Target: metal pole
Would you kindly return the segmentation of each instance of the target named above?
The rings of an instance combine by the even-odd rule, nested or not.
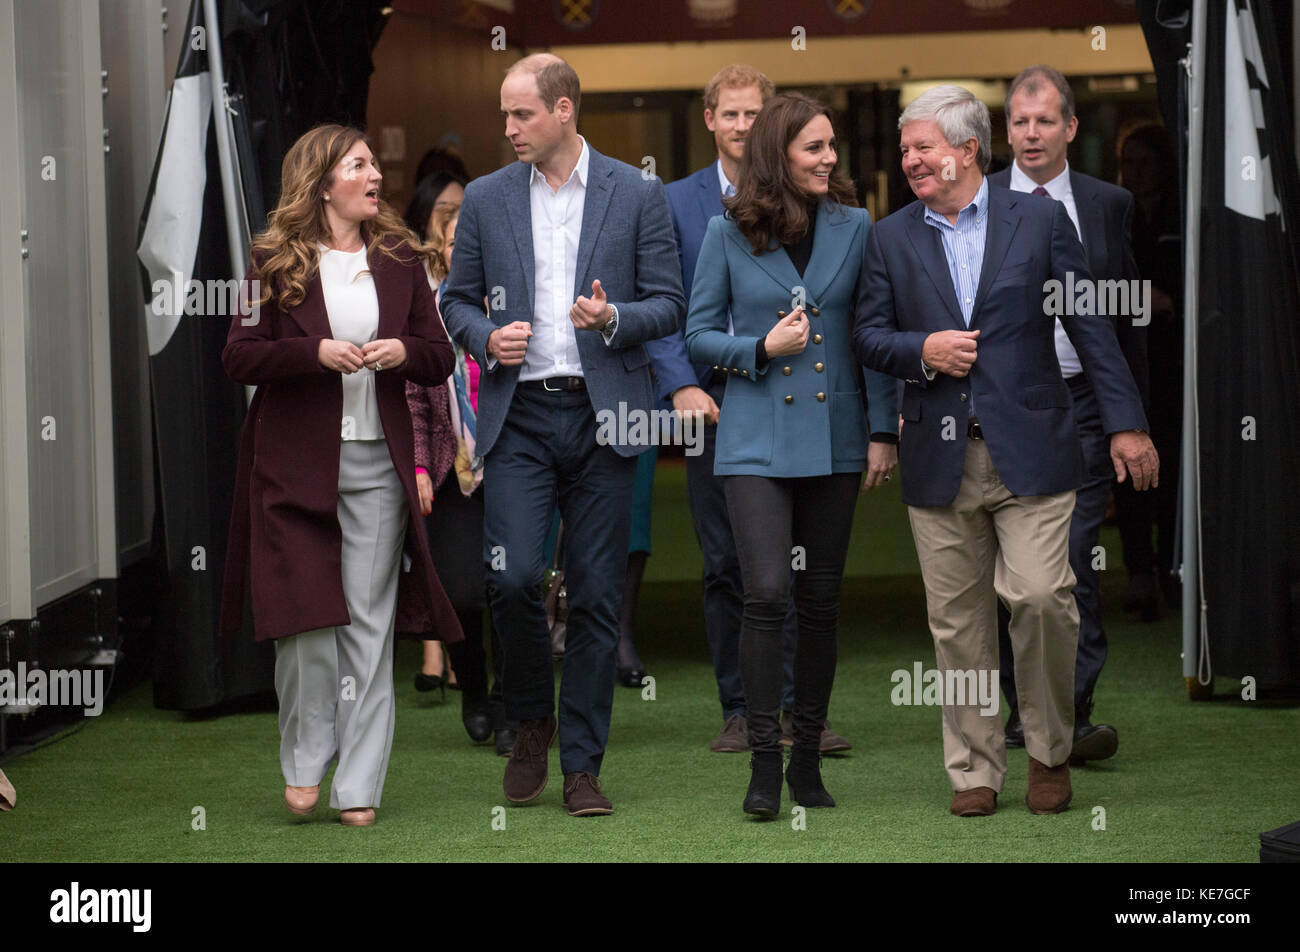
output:
[[[1204,133],[1205,47],[1207,19],[1207,0],[1193,0],[1192,33],[1188,68],[1190,73],[1188,157],[1185,225],[1184,304],[1184,378],[1183,429],[1181,463],[1182,503],[1182,614],[1183,675],[1186,679],[1197,675],[1199,619],[1198,614],[1200,580],[1198,462],[1199,452],[1196,390],[1197,386],[1197,349],[1201,203]]]
[[[207,36],[208,62],[212,86],[212,106],[226,219],[226,226],[233,278],[240,279],[246,273],[248,262],[248,231],[236,182],[234,159],[231,148],[232,134],[227,108],[221,43],[220,22],[217,11],[217,0],[203,0]]]

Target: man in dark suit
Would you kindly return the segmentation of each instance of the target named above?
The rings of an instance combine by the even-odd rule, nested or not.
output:
[[[854,341],[864,365],[904,379],[900,460],[903,490],[926,589],[927,607],[942,684],[945,765],[955,794],[949,810],[959,816],[992,815],[1006,771],[1005,739],[995,708],[972,695],[992,678],[997,648],[996,603],[999,598],[1010,607],[1020,709],[1030,763],[1026,802],[1032,813],[1057,813],[1072,799],[1068,764],[1073,738],[1073,673],[1079,623],[1068,556],[1069,524],[1084,467],[1069,393],[1056,358],[1052,316],[1060,316],[1093,386],[1116,474],[1143,490],[1155,480],[1158,466],[1137,388],[1124,362],[1109,318],[1073,299],[1061,307],[1061,287],[1080,288],[1093,281],[1082,247],[1063,205],[1050,199],[988,186],[990,123],[987,108],[966,89],[948,84],[928,90],[906,107],[899,122],[903,172],[918,200],[875,225],[867,237]]]
[[[685,344],[683,324],[669,335],[645,344],[654,368],[657,394],[680,414],[699,413],[706,420],[701,454],[686,457],[689,504],[703,559],[704,614],[707,640],[714,667],[723,718],[722,730],[709,742],[712,752],[740,752],[749,751],[746,703],[741,680],[739,643],[743,601],[740,567],[721,479],[714,475],[717,424],[729,370],[690,362]],[[719,70],[704,89],[704,120],[715,139],[717,161],[666,188],[688,303],[697,261],[710,218],[723,214],[722,198],[733,195],[747,132],[764,104],[774,94],[774,83],[752,66],[734,63]],[[785,671],[782,695],[783,726],[789,729],[793,704],[793,659],[797,636],[797,622],[793,607],[787,615],[783,639]],[[821,741],[822,753],[851,749],[850,743],[824,725]]]
[[[1016,158],[1009,168],[989,176],[990,183],[1019,192],[1043,195],[1062,202],[1081,240],[1094,280],[1136,281],[1138,276],[1130,239],[1134,201],[1128,191],[1070,169],[1066,153],[1078,130],[1072,90],[1062,74],[1049,66],[1032,66],[1022,71],[1011,83],[1006,100],[1009,140]],[[1084,455],[1084,481],[1077,491],[1070,527],[1070,565],[1077,579],[1074,594],[1080,618],[1074,689],[1075,715],[1072,762],[1112,757],[1118,747],[1117,731],[1111,725],[1090,723],[1094,690],[1108,650],[1102,620],[1096,548],[1114,476],[1096,396],[1073,346],[1058,319],[1054,331],[1057,357],[1072,398],[1075,420]],[[1114,316],[1119,345],[1146,405],[1147,391],[1146,324],[1147,315]],[[1024,736],[1017,703],[1012,648],[1008,630],[1009,612],[999,605],[1000,678],[1011,711],[1006,726],[1007,747],[1024,747]]]
[[[504,650],[503,690],[508,717],[520,724],[503,783],[507,800],[519,804],[539,797],[548,780],[547,750],[557,731],[550,642],[542,600],[543,548],[557,498],[566,531],[566,577],[569,611],[558,719],[565,806],[573,816],[609,814],[613,809],[598,784],[612,706],[619,613],[628,543],[636,455],[648,447],[604,439],[597,417],[633,420],[651,409],[652,385],[644,342],[677,328],[686,307],[661,183],[597,152],[576,132],[581,87],[571,66],[551,54],[535,54],[512,65],[501,87],[501,109],[518,162],[469,184],[462,204],[443,312],[449,331],[483,366],[477,418],[477,450],[485,459],[484,559],[494,619]],[[645,432],[646,428],[619,427],[623,433]]]

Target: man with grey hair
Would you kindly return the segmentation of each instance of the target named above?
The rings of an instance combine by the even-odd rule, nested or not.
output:
[[[1011,83],[1006,100],[1008,139],[1015,155],[1012,166],[988,177],[991,184],[1018,192],[1050,197],[1062,203],[1084,247],[1093,278],[1110,286],[1132,287],[1138,276],[1129,236],[1134,202],[1128,191],[1071,169],[1065,155],[1079,128],[1072,91],[1063,74],[1048,65],[1026,67]],[[1094,691],[1108,650],[1102,621],[1099,580],[1094,554],[1110,494],[1113,475],[1095,393],[1077,353],[1059,320],[1055,321],[1055,348],[1062,373],[1070,390],[1084,461],[1084,481],[1078,489],[1070,526],[1070,564],[1077,581],[1074,592],[1080,620],[1074,680],[1075,721],[1071,761],[1076,763],[1113,756],[1119,743],[1116,729],[1108,724],[1091,724]],[[1130,307],[1128,315],[1113,314],[1119,346],[1146,402],[1146,323]],[[1007,747],[1024,747],[1024,734],[1016,697],[1012,647],[1008,633],[1009,613],[999,606],[1000,671],[1003,690],[1011,709],[1005,730]]]
[[[1069,391],[1061,376],[1044,294],[1048,281],[1088,275],[1088,262],[1063,205],[1047,198],[990,187],[984,177],[991,157],[989,111],[967,89],[947,84],[925,92],[906,108],[899,121],[902,169],[918,201],[877,223],[867,236],[854,332],[855,346],[864,365],[904,379],[900,457],[903,490],[922,572],[938,668],[945,684],[983,683],[997,663],[997,599],[1010,608],[1020,708],[1030,762],[1026,803],[1033,813],[1059,813],[1072,799],[1068,764],[1073,732],[1073,673],[1078,624],[1068,552],[1070,516],[1084,471]],[[1115,472],[1142,490],[1157,479],[1158,462],[1136,386],[1125,365],[1108,318],[1073,313],[1061,315],[1095,390]],[[942,719],[946,768],[955,794],[949,810],[960,817],[992,815],[1006,772],[1005,740],[997,714],[965,691],[944,691]]]

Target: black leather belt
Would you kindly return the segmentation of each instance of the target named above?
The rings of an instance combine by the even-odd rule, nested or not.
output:
[[[544,390],[550,392],[573,392],[586,390],[585,378],[581,376],[559,376],[540,380],[520,381],[519,385],[535,389]]]
[[[980,440],[984,439],[978,418],[974,417],[969,417],[967,435],[969,439]]]

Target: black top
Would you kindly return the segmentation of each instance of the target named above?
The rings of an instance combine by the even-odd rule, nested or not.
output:
[[[796,243],[783,245],[799,275],[803,276],[812,254],[816,218],[820,201],[815,199],[807,204],[808,227],[802,237]]]

